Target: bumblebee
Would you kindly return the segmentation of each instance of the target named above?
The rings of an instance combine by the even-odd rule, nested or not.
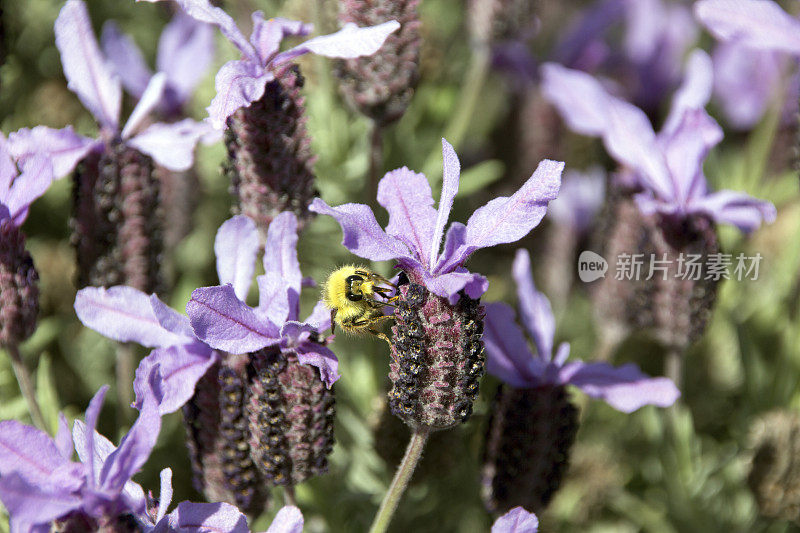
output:
[[[381,321],[393,316],[384,314],[384,306],[392,306],[392,302],[396,300],[398,296],[390,296],[393,291],[385,286],[397,289],[390,281],[362,266],[347,265],[340,268],[331,273],[323,287],[322,294],[324,302],[331,311],[331,332],[337,325],[344,331],[351,334],[370,333],[392,344],[384,333],[378,331],[375,327]]]

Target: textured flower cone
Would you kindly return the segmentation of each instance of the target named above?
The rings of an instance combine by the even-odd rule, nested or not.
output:
[[[107,517],[100,520],[95,519],[81,512],[74,512],[66,517],[54,522],[52,526],[53,533],[142,533],[143,529],[138,524],[133,515],[127,514],[111,517]]]
[[[630,197],[616,193],[608,210],[613,220],[604,235],[608,235],[603,255],[609,262],[609,270],[595,291],[595,306],[605,331],[615,343],[630,330],[646,328],[652,330],[665,347],[682,351],[703,334],[716,296],[718,280],[705,279],[708,274],[708,256],[719,251],[713,224],[704,217],[693,217],[679,221],[672,221],[656,216],[644,216]],[[622,254],[643,254],[641,271],[637,279],[616,279],[615,263]],[[682,253],[685,258],[699,254],[699,276],[689,276],[686,280],[681,276],[679,259]],[[650,280],[650,257],[664,262],[665,272],[655,270]]]
[[[748,484],[756,499],[761,513],[767,517],[787,520],[800,521],[800,416],[791,411],[777,411],[768,414],[756,421],[751,429],[750,437],[754,453],[750,472],[748,478]]]
[[[229,158],[223,167],[232,184],[232,193],[236,196],[238,205],[234,208],[234,212],[246,215],[255,221],[261,232],[265,237],[267,227],[274,217],[284,211],[292,211],[297,215],[301,228],[311,219],[308,206],[317,193],[314,186],[313,159],[307,132],[303,98],[300,93],[304,80],[297,66],[291,64],[280,68],[275,74],[276,79],[268,83],[262,98],[248,107],[239,109],[229,120],[225,138]]]
[[[350,105],[383,126],[400,118],[408,107],[419,77],[420,31],[420,22],[417,10],[419,0],[343,0],[340,4],[340,22],[345,23],[355,23],[358,27],[375,25],[395,19],[400,23],[400,29],[388,36],[382,47],[372,56],[337,61],[336,72],[341,81],[340,89]]]
[[[257,515],[263,510],[268,499],[263,480],[250,457],[249,430],[244,408],[246,391],[246,356],[228,356],[223,363],[211,367],[198,383],[193,397],[183,408],[184,418],[188,436],[187,442],[192,465],[195,488],[213,502],[220,501],[231,503],[250,515]]]
[[[401,296],[397,304],[391,354],[390,376],[392,387],[389,393],[389,404],[392,412],[412,428],[424,426],[433,429],[445,429],[467,420],[472,412],[472,405],[478,393],[480,378],[483,374],[485,365],[484,348],[481,338],[483,330],[483,309],[477,301],[463,295],[455,305],[451,305],[444,299],[431,293],[423,286],[416,283],[411,273],[411,283],[400,287]]]
[[[524,28],[530,24],[534,16],[534,12],[537,2],[530,0],[470,0],[468,5],[469,29],[473,40],[479,43],[488,44],[517,37]]]
[[[194,168],[181,172],[171,171],[157,164],[154,171],[159,182],[161,203],[164,215],[164,233],[163,238],[165,250],[171,250],[176,246],[192,231],[194,214],[199,205],[201,193],[201,181]]]
[[[488,511],[501,515],[514,507],[520,506],[537,513],[544,509],[560,485],[568,464],[569,453],[578,428],[578,411],[572,404],[564,387],[550,385],[526,389],[517,389],[502,385],[497,392],[486,437],[484,457],[482,496]]]
[[[25,248],[25,238],[20,228],[7,221],[0,224],[0,346],[17,345],[28,338],[35,331],[39,306],[38,274],[29,253]]]
[[[163,245],[158,181],[154,175],[152,159],[122,143],[116,143],[100,156],[91,155],[82,161],[75,172],[73,232],[72,241],[77,253],[79,287],[127,285],[145,292],[158,292],[161,286],[160,261]]]
[[[326,388],[321,379],[317,368],[299,363],[295,354],[290,352],[282,352],[276,348],[267,348],[251,354],[249,395],[246,409],[249,422],[251,455],[255,464],[269,485],[296,485],[313,476],[321,475],[327,472],[327,459],[333,448],[335,407],[334,392]]]

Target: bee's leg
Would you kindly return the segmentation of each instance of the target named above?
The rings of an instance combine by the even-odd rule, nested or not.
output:
[[[333,309],[332,308],[330,317],[331,323],[331,334],[335,334],[335,318],[337,313],[337,309]]]
[[[381,320],[395,318],[391,315],[380,315],[367,318],[353,320],[352,325],[355,327],[366,327],[368,332],[386,341],[391,351],[392,343],[389,337],[385,334],[375,329],[372,325],[379,323]]]

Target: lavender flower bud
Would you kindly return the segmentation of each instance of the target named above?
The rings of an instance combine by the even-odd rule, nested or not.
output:
[[[719,251],[713,222],[703,217],[693,216],[677,220],[669,220],[664,217],[643,215],[634,202],[628,197],[617,193],[610,207],[612,219],[605,248],[604,256],[614,263],[623,255],[643,254],[641,272],[632,279],[617,279],[616,275],[607,275],[600,284],[596,296],[596,308],[600,310],[601,318],[616,336],[629,329],[651,328],[658,339],[668,347],[681,351],[701,336],[704,331],[715,300],[718,280],[708,278],[708,256]],[[651,257],[661,263],[665,271],[654,271],[652,278],[648,280]],[[696,272],[689,273],[685,260],[693,255],[698,259]]]
[[[754,453],[750,472],[748,476],[748,484],[756,499],[761,513],[766,517],[800,521],[800,437],[800,416],[793,412],[782,410],[766,414],[754,423],[751,429],[750,439]]]
[[[232,182],[232,193],[236,196],[238,204],[233,211],[246,215],[255,221],[261,232],[265,237],[267,227],[274,217],[284,211],[293,211],[297,216],[301,227],[310,220],[309,204],[317,194],[314,185],[313,160],[309,138],[306,131],[306,117],[304,111],[304,99],[300,93],[304,80],[297,65],[289,64],[276,69],[274,80],[268,83],[261,99],[249,106],[238,110],[229,119],[225,137],[229,158],[223,169]]]
[[[548,385],[534,388],[518,389],[501,385],[497,392],[486,437],[484,457],[482,498],[489,512],[502,514],[514,507],[519,506],[538,512],[545,508],[560,484],[568,465],[569,451],[574,441],[578,426],[578,411],[571,403],[564,386]]]
[[[462,294],[456,305],[451,305],[444,299],[430,292],[422,285],[416,283],[412,272],[410,284],[402,285],[396,311],[391,353],[393,359],[389,376],[393,385],[389,395],[389,404],[392,412],[412,428],[426,426],[435,429],[445,429],[467,420],[472,412],[472,405],[478,393],[480,377],[484,374],[484,349],[481,337],[483,330],[483,309],[478,302]]]
[[[350,105],[383,126],[400,118],[408,107],[419,77],[420,24],[417,8],[419,0],[343,0],[340,4],[340,22],[345,23],[354,23],[359,26],[370,26],[396,19],[400,24],[400,29],[388,37],[377,53],[366,57],[337,61],[337,74],[341,81],[341,90]]]
[[[25,237],[20,228],[9,221],[0,223],[0,346],[17,345],[28,338],[35,331],[39,305],[39,292],[37,284],[39,277],[29,253],[25,248]]]
[[[262,511],[268,499],[262,479],[250,457],[248,422],[244,414],[247,356],[234,356],[226,355],[223,363],[212,366],[197,384],[194,396],[183,408],[184,418],[188,435],[187,440],[194,477],[195,488],[204,494],[209,501],[220,501],[234,504],[247,514],[256,515]]]
[[[108,147],[102,154],[92,154],[82,161],[75,172],[73,233],[72,242],[76,249],[78,262],[78,283],[79,287],[127,285],[146,292],[157,292],[161,284],[159,264],[162,248],[158,181],[154,176],[152,159],[119,141]]]
[[[333,389],[327,389],[316,367],[300,364],[295,353],[282,351],[278,348],[267,348],[251,355],[249,397],[247,405],[250,433],[251,454],[255,463],[268,483],[274,485],[296,485],[315,475],[321,475],[327,472],[327,458],[333,449],[334,403]]]
[[[200,202],[201,184],[200,179],[196,171],[192,168],[186,171],[180,172],[172,171],[156,164],[154,171],[159,184],[161,201],[164,215],[164,226],[163,239],[165,249],[169,250],[174,248],[193,230],[193,216]]]

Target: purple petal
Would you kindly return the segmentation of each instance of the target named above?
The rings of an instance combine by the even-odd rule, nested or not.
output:
[[[553,354],[553,341],[555,333],[555,319],[553,315],[549,300],[540,292],[536,288],[533,280],[529,254],[527,250],[518,249],[514,260],[512,272],[514,280],[517,286],[517,294],[522,322],[536,345],[539,357],[549,361]]]
[[[546,63],[541,66],[540,71],[542,78],[541,90],[544,98],[557,108],[570,129],[580,134],[592,136],[601,136],[605,128],[606,118],[605,102],[607,98],[607,93],[597,81],[590,75],[579,71],[570,69],[554,63]]]
[[[74,449],[72,437],[68,421],[65,415],[60,412],[58,416],[58,427],[55,439],[55,444],[59,452],[64,459],[69,460],[71,459]]]
[[[785,51],[795,54],[800,54],[800,22],[781,9],[778,4],[770,0],[702,0],[694,4],[695,15],[715,37],[721,40],[739,40],[742,44],[756,49]]]
[[[314,366],[318,368],[320,372],[320,376],[325,385],[330,389],[340,376],[338,372],[338,359],[334,353],[326,347],[316,343],[308,342],[302,342],[297,347],[297,356],[300,363]]]
[[[681,395],[673,381],[663,377],[651,378],[641,372],[635,364],[629,363],[619,367],[614,367],[606,363],[585,363],[577,361],[568,364],[560,369],[559,378],[561,383],[575,385],[588,395],[605,401],[617,410],[628,413],[636,410],[645,405],[655,405],[661,407],[671,406]]]
[[[51,487],[43,486],[30,482],[17,473],[11,473],[0,478],[0,499],[8,512],[13,518],[15,522],[33,525],[47,523],[80,507],[82,503],[81,498],[66,491]]]
[[[429,257],[434,229],[436,224],[437,213],[433,206],[433,199],[429,183],[424,175],[410,171],[408,168],[404,167],[387,173],[381,180],[378,187],[377,201],[390,213],[389,222],[386,228],[386,233],[405,244],[421,264],[428,265],[437,256]]]
[[[196,383],[218,359],[218,353],[199,343],[194,343],[181,346],[173,346],[154,350],[139,364],[133,386],[136,396],[136,402],[134,406],[139,410],[143,406],[146,396],[152,395],[157,391],[156,401],[159,405],[159,413],[163,415],[177,411],[194,395]],[[159,371],[155,385],[149,382],[152,370],[158,364]]]
[[[172,470],[169,468],[164,468],[160,473],[160,488],[158,502],[158,507],[155,522],[159,522],[166,514],[173,496],[172,477]]]
[[[463,289],[470,298],[478,298],[484,294],[488,288],[488,281],[484,276],[461,269],[463,272],[460,271],[437,275],[429,275],[424,272],[424,284],[430,291],[444,298],[448,299],[451,305],[456,303],[460,297],[458,293]]]
[[[109,289],[93,287],[88,287],[78,291],[74,307],[78,317],[84,325],[112,339],[123,342],[135,342],[148,347],[162,347],[185,343],[192,339],[169,331],[160,324],[153,310],[149,296],[131,287],[117,286]]]
[[[55,178],[61,178],[71,173],[77,164],[81,160],[97,145],[97,141],[76,134],[71,125],[58,130],[42,126],[37,126],[31,129],[25,128],[9,134],[8,149],[13,158],[22,164],[31,156],[38,153],[46,155],[51,161]]]
[[[96,439],[95,435],[97,423],[105,396],[109,388],[109,385],[103,385],[90,401],[85,413],[85,424],[83,434],[79,430],[80,426],[77,419],[73,427],[73,437],[76,447],[76,451],[84,464],[86,465],[88,473],[89,487],[95,490],[99,477],[99,467],[104,459],[104,456],[100,460],[100,464],[97,463],[98,452],[102,453],[102,449],[104,444],[103,439]]]
[[[131,37],[123,33],[114,21],[108,21],[103,25],[101,37],[101,44],[103,52],[127,91],[137,99],[141,97],[145,90],[153,73],[148,67],[140,50]]]
[[[362,204],[344,204],[333,208],[329,206],[320,198],[315,198],[309,208],[310,211],[334,217],[342,228],[343,234],[342,244],[355,255],[375,261],[383,261],[398,258],[406,258],[413,259],[405,246],[392,237],[388,235],[380,228],[370,208]]]
[[[565,171],[558,197],[548,205],[547,216],[559,224],[570,226],[574,231],[583,232],[589,229],[596,214],[602,206],[605,199],[605,187],[606,171],[599,166],[595,166],[584,172],[569,169]]]
[[[265,70],[260,64],[247,60],[238,60],[226,63],[218,72],[215,79],[216,95],[207,109],[210,120],[214,128],[221,129],[225,127],[227,119],[240,108],[248,106],[262,97],[267,82],[273,79],[273,74]]]
[[[713,64],[710,57],[702,50],[697,49],[692,52],[688,60],[685,77],[682,84],[675,94],[669,114],[659,136],[665,134],[671,134],[680,124],[684,115],[688,112],[703,109],[710,99],[713,83]]]
[[[169,514],[171,528],[162,530],[156,529],[153,533],[164,531],[180,533],[206,533],[210,532],[239,533],[249,533],[247,519],[235,506],[225,503],[193,503],[185,501],[178,504],[176,510]]]
[[[781,53],[753,49],[743,45],[737,41],[722,42],[716,47],[713,54],[714,74],[714,92],[728,123],[738,129],[750,129],[758,123],[781,84],[782,60]]]
[[[267,64],[270,59],[278,53],[281,42],[284,38],[292,36],[304,36],[309,34],[314,29],[312,25],[296,21],[278,17],[265,20],[263,12],[257,11],[252,14],[253,25],[253,29],[250,40],[263,64]]]
[[[444,228],[448,220],[454,199],[458,190],[460,175],[460,163],[453,147],[443,137],[442,141],[443,163],[443,184],[441,196],[439,202],[433,236],[431,239],[431,248],[428,265],[432,272],[439,259],[439,255]]]
[[[156,294],[152,294],[149,299],[154,315],[161,326],[168,331],[182,337],[185,343],[192,342],[195,337],[188,318],[184,315],[174,310],[161,301]]]
[[[303,516],[299,508],[292,506],[284,506],[279,510],[266,533],[302,533],[304,522]]]
[[[280,277],[285,285],[287,290],[295,295],[289,295],[299,303],[299,298],[302,282],[302,278],[296,249],[298,240],[297,231],[297,218],[293,212],[283,212],[273,219],[268,228],[263,261],[266,274],[274,274]],[[296,320],[299,310],[296,306],[289,313]]]
[[[100,476],[100,486],[106,491],[113,493],[121,492],[130,479],[140,470],[147,460],[158,438],[161,426],[161,416],[159,412],[159,407],[154,398],[145,398],[139,416],[129,431],[122,439],[118,448],[108,456],[103,466]]]
[[[466,242],[463,248],[457,255],[462,262],[475,250],[500,244],[514,242],[522,238],[537,226],[546,213],[547,203],[557,197],[559,189],[564,163],[547,160],[543,160],[532,175],[512,197],[502,197],[496,198],[474,212],[467,223]]]
[[[210,4],[209,0],[176,0],[186,13],[190,16],[201,22],[212,24],[218,27],[224,36],[234,44],[241,51],[245,58],[255,60],[257,57],[252,46],[241,32],[233,19],[223,10]]]
[[[231,283],[237,298],[245,302],[251,284],[255,269],[255,262],[259,247],[259,235],[255,223],[245,215],[238,215],[224,222],[217,231],[214,244],[217,271],[221,285]]]
[[[496,520],[491,529],[491,533],[537,533],[539,524],[536,515],[527,511],[521,507],[515,507]]]
[[[744,193],[735,191],[722,190],[694,200],[687,208],[688,212],[705,214],[719,223],[734,225],[742,231],[746,233],[753,231],[759,227],[762,221],[769,223],[774,221],[777,213],[773,203],[756,199]]]
[[[18,472],[34,484],[49,484],[51,477],[56,470],[69,462],[62,454],[61,450],[51,438],[42,431],[13,420],[0,421],[0,476],[5,476],[12,472]]]
[[[719,125],[700,107],[699,109],[687,109],[684,114],[669,135],[660,134],[659,141],[673,182],[674,192],[672,197],[663,200],[673,201],[675,205],[684,206],[692,197],[702,196],[706,191],[706,181],[702,171],[703,163],[710,150],[722,140],[723,133]]]
[[[27,159],[21,173],[15,180],[11,188],[7,193],[2,201],[8,209],[10,217],[16,225],[21,225],[27,216],[30,204],[46,192],[53,180],[53,170],[49,158],[41,154],[37,154]]]
[[[359,28],[355,24],[349,23],[345,24],[341,30],[332,34],[313,38],[287,51],[277,55],[273,61],[276,65],[292,59],[298,56],[309,52],[328,57],[343,58],[353,58],[373,54],[381,47],[388,36],[399,28],[400,24],[393,20],[374,26]]]
[[[166,84],[166,75],[163,73],[156,73],[150,80],[145,90],[128,119],[121,133],[122,139],[127,139],[133,135],[142,125],[148,117],[151,112],[157,107],[162,98]]]
[[[320,332],[327,330],[331,325],[330,314],[330,310],[327,306],[324,301],[320,300],[315,305],[311,313],[305,321],[305,323],[310,325],[315,329]]]
[[[60,12],[55,24],[56,45],[60,52],[63,66],[69,89],[76,93],[83,104],[94,116],[101,126],[113,131],[118,130],[121,99],[121,89],[120,82],[100,52],[85,5],[81,0],[68,0]]]
[[[3,191],[7,190],[11,187],[13,180],[18,176],[18,171],[14,161],[12,159],[10,151],[11,148],[10,141],[6,139],[4,134],[0,131],[0,199],[3,198]],[[9,135],[15,135],[13,133]]]
[[[178,122],[172,123],[155,123],[128,141],[129,145],[152,157],[159,164],[173,171],[184,171],[189,169],[194,161],[194,150],[198,142],[211,132],[211,127],[205,123],[186,118]]]
[[[296,312],[292,313],[299,305],[299,295],[289,290],[284,280],[275,272],[256,277],[259,290],[259,304],[256,310],[259,317],[273,324],[279,325],[289,320],[297,320]]]
[[[178,11],[164,29],[159,40],[156,62],[157,69],[167,75],[169,82],[169,87],[176,91],[180,104],[188,100],[197,85],[205,76],[213,60],[215,47],[213,27],[208,24],[199,22],[182,11]]]
[[[541,366],[541,360],[536,358],[530,351],[522,331],[514,321],[515,315],[514,310],[505,303],[493,302],[485,305],[486,310],[483,339],[487,355],[486,367],[488,372],[510,385],[516,387],[530,387],[540,384],[540,375],[535,367],[537,363]]]
[[[260,320],[254,310],[238,299],[231,285],[207,287],[196,289],[187,305],[187,310],[196,336],[214,348],[237,354],[249,353],[279,342],[279,332],[274,324]]]

